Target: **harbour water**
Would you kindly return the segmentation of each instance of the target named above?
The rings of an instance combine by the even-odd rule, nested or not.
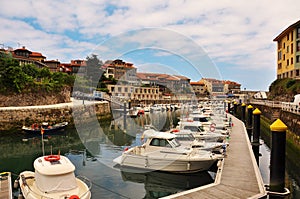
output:
[[[214,172],[202,172],[190,174],[174,174],[159,172],[144,172],[133,170],[121,170],[113,165],[112,159],[120,155],[125,148],[140,144],[141,140],[141,133],[137,127],[151,124],[159,129],[164,130],[177,124],[180,111],[163,111],[165,112],[147,113],[141,117],[127,120],[128,128],[135,125],[135,132],[125,132],[115,127],[117,123],[112,126],[110,121],[101,121],[100,125],[104,133],[94,135],[94,132],[85,132],[90,135],[87,137],[78,134],[78,129],[69,127],[58,135],[48,136],[44,136],[45,154],[55,153],[65,154],[76,165],[76,174],[86,176],[93,182],[92,191],[92,198],[134,198],[138,199],[143,198],[153,199],[165,196],[185,190],[211,183],[214,179]],[[42,155],[41,142],[41,137],[37,137],[27,138],[19,131],[17,132],[1,132],[0,143],[0,171],[12,171],[14,180],[17,176],[17,174],[24,170],[33,170],[33,162],[37,157]],[[299,179],[299,168],[292,168],[292,164],[287,163],[287,183],[292,193],[288,198],[300,198]],[[268,184],[269,178],[270,148],[266,145],[264,140],[261,140],[261,144],[260,151],[261,155],[259,165],[264,182]],[[14,190],[17,196],[18,191]]]

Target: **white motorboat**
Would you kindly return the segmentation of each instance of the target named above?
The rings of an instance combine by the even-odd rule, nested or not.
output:
[[[166,132],[158,132],[152,129],[144,131],[144,138],[147,138],[146,142],[142,145],[131,148],[123,152],[122,155],[114,159],[113,161],[122,167],[132,167],[141,169],[152,170],[156,170],[170,172],[175,172],[188,173],[208,170],[215,162],[224,157],[219,154],[215,154],[209,151],[201,150],[181,145],[176,139],[176,135]]]
[[[202,123],[198,121],[182,121],[178,122],[178,127],[177,125],[176,129],[171,129],[170,133],[171,132],[177,132],[184,133],[188,133],[188,134],[192,132],[194,137],[201,140],[212,141],[216,142],[218,141],[220,142],[225,140],[228,136],[217,132],[206,131],[204,128]]]
[[[90,191],[92,183],[87,178],[83,177],[75,177],[74,170],[75,172],[75,167],[72,163],[67,157],[59,155],[50,155],[48,156],[44,156],[37,158],[34,162],[34,166],[35,172],[29,171],[24,171],[20,173],[18,180],[22,194],[25,199],[38,199],[42,198],[49,199],[64,199],[68,198],[79,199],[91,199],[91,193]]]
[[[197,149],[211,151],[215,153],[222,153],[223,151],[223,147],[224,143],[219,142],[207,142],[204,140],[199,140],[194,137],[192,133],[175,133],[176,137],[180,144],[191,147]],[[228,143],[226,143],[224,144],[228,145]]]

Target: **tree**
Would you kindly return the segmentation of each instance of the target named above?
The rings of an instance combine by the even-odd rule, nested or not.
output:
[[[12,58],[9,54],[3,53],[1,51],[0,60],[0,82],[2,86],[1,90],[3,92],[7,91],[20,92],[25,88],[27,83],[28,77],[22,70],[20,66],[18,61]]]
[[[87,66],[86,68],[86,72],[87,78],[91,81],[92,85],[92,86],[96,87],[103,74],[103,69],[102,71],[101,67],[103,64],[103,62],[102,61],[98,59],[97,55],[93,54],[92,53],[91,57],[87,56],[86,61]]]

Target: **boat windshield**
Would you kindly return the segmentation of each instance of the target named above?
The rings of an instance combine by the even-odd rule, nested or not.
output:
[[[204,131],[203,126],[184,126],[184,129],[189,130],[191,130],[193,132],[203,132]]]
[[[172,139],[168,139],[168,141],[173,148],[179,147],[180,145],[180,144],[177,139],[173,138]]]

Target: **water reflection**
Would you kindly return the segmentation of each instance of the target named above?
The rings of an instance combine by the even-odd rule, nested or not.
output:
[[[144,173],[132,171],[124,171],[114,168],[112,160],[120,155],[125,147],[135,146],[141,144],[140,136],[144,126],[150,124],[161,130],[165,130],[177,124],[180,112],[165,112],[147,113],[143,116],[127,120],[128,127],[126,132],[121,128],[113,128],[110,120],[106,121],[97,121],[102,128],[98,129],[94,128],[94,123],[86,123],[79,135],[77,129],[68,127],[65,131],[58,135],[53,135],[45,137],[45,144],[46,154],[50,154],[51,150],[55,153],[59,151],[63,154],[67,154],[76,167],[76,174],[86,176],[91,179],[93,183],[92,194],[93,198],[157,198],[212,182],[214,176],[209,173],[181,174],[174,174],[158,172],[150,172]],[[33,161],[42,154],[41,143],[41,136],[33,137],[26,136],[20,132],[1,132],[0,143],[0,171],[10,171],[17,174],[25,170],[33,170]],[[265,184],[268,184],[269,176],[269,156],[270,150],[263,144],[260,148],[261,155],[259,164]],[[299,174],[299,168],[290,163],[289,162],[286,168],[294,173],[289,176],[289,183],[291,184],[292,198],[299,198],[299,188],[297,182]],[[81,154],[67,153],[71,150],[76,150],[80,151],[86,149],[86,157]],[[27,141],[23,141],[25,137]]]
[[[128,171],[121,170],[122,180],[127,181],[144,184],[144,189],[145,187],[146,194],[143,198],[157,198],[166,196],[186,190],[190,189],[204,185],[214,182],[213,177],[207,172],[201,172],[190,174],[180,174],[168,173],[156,171],[142,173],[134,170],[126,170]]]

